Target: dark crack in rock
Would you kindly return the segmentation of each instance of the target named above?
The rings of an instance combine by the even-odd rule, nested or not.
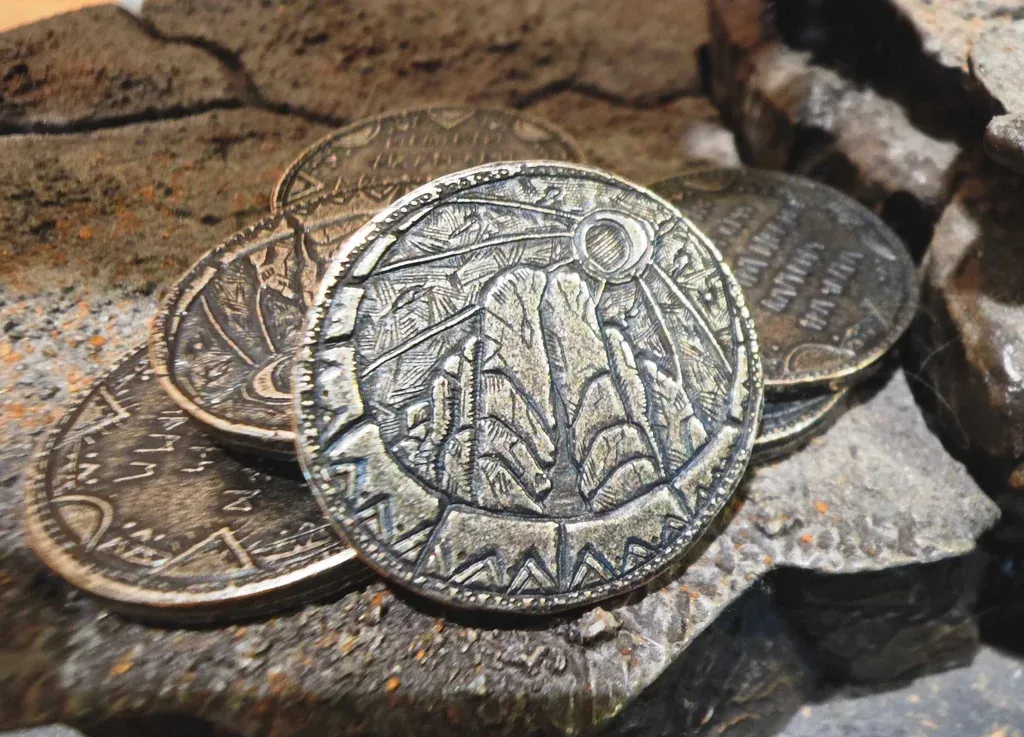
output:
[[[177,120],[143,123],[91,132],[56,136],[38,135],[10,136],[0,139],[0,225],[5,235],[0,251],[4,267],[0,284],[14,291],[92,281],[148,291],[173,279],[204,252],[268,210],[271,188],[293,157],[327,129],[298,118],[249,109],[210,112]]]
[[[531,0],[519,3],[485,3],[457,0],[439,6],[432,0],[402,0],[385,4],[368,0],[337,4],[326,0],[284,4],[249,1],[226,3],[216,0],[151,0],[144,5],[143,16],[164,36],[197,40],[236,57],[266,101],[326,116],[349,119],[393,108],[443,100],[523,104],[552,92],[571,88],[629,104],[651,105],[676,96],[700,92],[698,49],[706,42],[707,24],[705,3],[659,1],[644,4],[642,11],[627,3],[594,3],[583,0]]]
[[[127,121],[167,116],[238,104],[225,70],[215,58],[196,47],[159,41],[146,34],[129,14],[110,5],[87,9],[19,27],[0,36],[0,131],[74,130]]]
[[[1020,246],[1024,233],[1024,183],[1020,178],[990,163],[979,172],[965,179],[940,220],[923,266],[921,315],[913,329],[913,366],[924,405],[930,409],[949,444],[974,458],[993,491],[1024,488],[1024,380],[1024,300],[1020,287],[1024,282],[1024,264],[1020,257]]]

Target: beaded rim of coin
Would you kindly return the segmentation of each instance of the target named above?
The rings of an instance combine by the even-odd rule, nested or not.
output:
[[[46,566],[69,583],[95,597],[114,609],[137,618],[155,622],[206,623],[242,618],[284,609],[338,590],[366,577],[369,572],[340,538],[333,541],[338,551],[306,567],[279,575],[269,575],[261,568],[255,581],[239,584],[239,578],[215,584],[204,583],[201,590],[171,592],[128,584],[80,561],[71,551],[83,544],[61,528],[63,524],[46,512],[52,497],[49,489],[56,450],[81,419],[81,413],[96,396],[106,392],[106,402],[110,401],[109,383],[125,372],[129,381],[138,382],[151,368],[145,347],[141,346],[128,353],[85,391],[67,403],[60,420],[51,428],[33,456],[26,479],[23,528],[30,547]],[[115,415],[119,422],[131,415],[122,407]],[[201,426],[182,415],[181,421],[194,423],[193,430],[201,433]],[[179,409],[167,399],[167,408],[179,413]],[[86,502],[82,494],[72,494],[75,501]],[[293,482],[298,492],[303,485],[297,477]],[[314,500],[310,499],[310,510],[318,510]],[[92,544],[99,543],[99,536],[93,535]]]
[[[542,130],[566,150],[566,162],[585,162],[587,158],[581,145],[567,132],[548,121],[517,110],[494,106],[480,106],[452,103],[420,106],[390,111],[356,120],[328,134],[312,144],[299,154],[278,181],[271,196],[271,206],[275,211],[306,198],[293,198],[289,196],[295,181],[309,161],[319,155],[322,150],[328,149],[340,139],[355,132],[369,124],[382,122],[416,114],[438,111],[453,111],[459,114],[485,113],[506,115],[513,121],[534,126]],[[421,182],[434,177],[416,176],[412,178]],[[438,172],[438,175],[455,172],[454,171]],[[532,158],[551,158],[536,156]],[[459,169],[468,168],[462,165]]]
[[[361,258],[348,267],[341,252],[320,287],[295,364],[295,416],[299,462],[326,515],[370,567],[420,594],[459,607],[511,613],[542,614],[562,610],[622,594],[667,571],[705,531],[733,493],[748,464],[760,418],[763,387],[756,331],[739,287],[714,245],[669,203],[651,191],[598,169],[559,162],[532,161],[491,164],[444,176],[408,194],[371,220],[346,243],[345,249],[362,249]],[[427,489],[384,448],[377,425],[367,432],[350,432],[363,418],[363,387],[357,373],[355,349],[341,345],[347,337],[358,338],[355,313],[360,290],[349,285],[364,284],[398,238],[393,231],[414,226],[426,213],[425,208],[471,188],[510,180],[522,175],[588,179],[611,190],[615,187],[644,199],[650,210],[666,215],[667,234],[681,224],[685,244],[670,253],[709,265],[698,278],[716,283],[734,360],[726,377],[718,428],[705,434],[701,445],[693,444],[683,465],[640,495],[672,497],[672,508],[684,517],[658,516],[670,503],[653,511],[661,548],[650,548],[648,557],[632,565],[628,540],[623,554],[623,572],[612,580],[590,586],[551,593],[519,593],[476,590],[421,572],[418,560],[437,558],[424,552],[444,520],[440,492]],[[397,497],[407,510],[425,502],[431,508],[396,545],[397,553],[364,529],[363,521],[400,519],[389,507]],[[329,350],[338,360],[330,364],[331,390],[317,385],[321,350]],[[318,418],[318,396],[338,389],[335,417]],[[354,509],[341,500],[347,494],[366,501],[365,509]],[[649,223],[627,214],[617,226],[645,226]],[[362,453],[365,435],[369,437],[362,459],[347,463],[351,447]],[[343,315],[331,315],[336,299],[341,301]],[[401,500],[401,486],[412,492],[411,501]],[[386,488],[391,495],[381,502],[378,487]],[[321,445],[329,445],[334,463],[322,460],[329,450]],[[675,500],[689,494],[693,507]],[[580,547],[580,558],[586,563],[587,549]],[[671,517],[680,527],[666,527]],[[373,488],[359,489],[368,479]],[[717,344],[717,333],[706,333]]]
[[[805,397],[767,399],[762,410],[762,427],[754,445],[751,464],[758,464],[774,460],[798,448],[824,431],[841,412],[851,390],[845,387],[836,391]]]
[[[917,310],[919,299],[919,278],[916,267],[905,245],[880,217],[846,194],[832,187],[798,175],[762,169],[700,166],[648,185],[682,210],[684,206],[678,203],[679,187],[687,187],[695,199],[707,198],[724,189],[743,176],[784,188],[789,193],[826,193],[832,202],[862,218],[872,226],[880,242],[868,242],[862,248],[884,259],[883,250],[889,253],[903,284],[903,298],[891,321],[879,320],[885,327],[882,339],[875,341],[872,348],[851,354],[839,366],[799,369],[785,368],[785,375],[777,375],[765,356],[765,386],[769,396],[785,396],[805,389],[822,388],[837,390],[859,380],[876,367],[877,363],[898,341],[910,325]],[[722,177],[724,183],[715,183],[713,188],[700,188],[692,178],[709,176]],[[751,302],[750,307],[756,323],[760,311],[755,303]],[[729,253],[728,244],[722,243],[718,245],[728,261]],[[821,344],[821,348],[834,357],[833,346]],[[769,353],[765,349],[767,337],[761,334],[762,353]],[[732,263],[733,273],[737,273],[736,265]]]
[[[149,347],[154,369],[165,391],[176,404],[210,429],[223,443],[247,452],[267,453],[282,458],[294,458],[294,434],[290,417],[291,396],[281,393],[271,381],[269,391],[259,392],[245,388],[248,409],[263,410],[266,420],[262,422],[233,413],[230,404],[218,408],[183,381],[176,366],[180,349],[180,332],[191,309],[202,301],[209,322],[227,346],[253,367],[251,383],[276,369],[285,355],[274,345],[281,342],[283,336],[272,337],[258,300],[255,306],[261,331],[248,331],[259,338],[268,359],[257,363],[248,357],[237,335],[232,339],[218,323],[205,301],[204,292],[226,269],[257,253],[265,253],[277,241],[271,240],[278,229],[293,234],[300,228],[331,225],[335,227],[340,220],[351,219],[352,227],[344,236],[350,235],[388,203],[416,186],[421,182],[405,183],[358,188],[323,196],[274,213],[248,226],[200,257],[169,291],[156,315],[150,332]],[[305,314],[294,323],[295,343],[303,329]],[[335,233],[329,245],[336,250],[344,239]],[[315,279],[308,287],[311,296],[316,287]],[[338,221],[328,220],[328,212]],[[315,220],[302,222],[307,217]]]

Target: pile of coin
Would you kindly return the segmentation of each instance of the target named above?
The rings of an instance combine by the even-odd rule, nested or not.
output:
[[[878,218],[845,196],[801,179],[751,170],[696,170],[645,188],[582,163],[581,149],[556,127],[515,112],[451,106],[399,112],[359,121],[321,140],[298,158],[273,191],[274,212],[201,257],[169,293],[148,342],[102,378],[60,422],[37,459],[27,494],[27,537],[53,571],[119,610],[152,619],[185,622],[245,617],[316,598],[376,571],[404,587],[452,606],[516,613],[548,613],[621,594],[666,571],[700,537],[731,496],[750,463],[798,448],[842,409],[851,384],[868,374],[904,330],[916,306],[915,270],[904,248]]]

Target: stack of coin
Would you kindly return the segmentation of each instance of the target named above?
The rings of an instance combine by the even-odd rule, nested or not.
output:
[[[851,387],[872,373],[909,325],[917,307],[918,287],[915,266],[900,239],[873,213],[839,191],[800,177],[760,169],[699,169],[653,184],[651,188],[672,202],[716,243],[744,290],[758,330],[765,375],[766,399],[761,432],[755,447],[754,462],[764,462],[793,451],[827,428],[848,403]]]
[[[688,174],[655,186],[667,198],[608,173],[582,166],[579,147],[552,125],[508,111],[449,106],[392,113],[356,122],[313,145],[290,167],[273,193],[274,212],[205,254],[171,290],[154,322],[148,352],[137,350],[97,383],[51,434],[28,490],[28,540],[53,571],[124,612],[167,621],[207,621],[259,614],[335,590],[375,570],[407,588],[450,605],[513,613],[548,613],[621,594],[670,569],[702,534],[733,493],[753,455],[766,459],[805,440],[841,408],[849,385],[869,372],[907,324],[917,301],[912,265],[899,241],[870,213],[836,192],[799,179],[752,171],[715,170]],[[770,400],[764,404],[763,360]]]

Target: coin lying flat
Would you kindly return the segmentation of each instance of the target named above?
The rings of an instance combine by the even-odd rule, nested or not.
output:
[[[30,545],[49,567],[74,585],[126,611],[160,620],[205,620],[247,616],[343,585],[366,571],[332,529],[298,474],[272,465],[245,465],[209,440],[201,427],[164,396],[144,351],[139,349],[95,384],[82,401],[60,421],[36,461],[33,480],[27,485],[26,531]]]
[[[512,110],[481,108],[465,105],[447,105],[397,111],[357,121],[330,134],[303,152],[281,178],[271,199],[276,208],[331,192],[352,187],[410,180],[420,181],[485,163],[510,160],[540,159],[577,162],[585,160],[582,150],[568,135],[546,122]]]
[[[297,449],[308,480],[340,531],[371,566],[424,595],[465,607],[531,613],[557,610],[625,592],[664,570],[697,538],[728,499],[746,466],[759,423],[762,392],[758,344],[741,292],[714,246],[670,205],[648,191],[598,170],[546,162],[493,164],[439,178],[394,203],[348,241],[322,283],[296,364]],[[347,250],[361,249],[361,255],[346,263]]]
[[[874,214],[841,192],[799,177],[750,169],[711,169],[694,171],[651,186],[683,211],[721,250],[743,288],[758,330],[768,393],[818,385],[839,386],[853,382],[894,344],[910,323],[917,306],[918,287],[914,264],[899,238]]]
[[[338,245],[389,202],[415,185],[406,183],[339,192],[274,214],[243,230],[201,258],[171,291],[153,325],[150,344],[155,369],[170,397],[196,419],[208,426],[224,442],[238,448],[285,457],[294,457],[294,436],[291,417],[291,365],[312,295]]]
[[[761,430],[754,444],[752,463],[764,463],[790,453],[825,431],[843,410],[849,389],[823,392],[804,397],[771,399],[764,402]]]

